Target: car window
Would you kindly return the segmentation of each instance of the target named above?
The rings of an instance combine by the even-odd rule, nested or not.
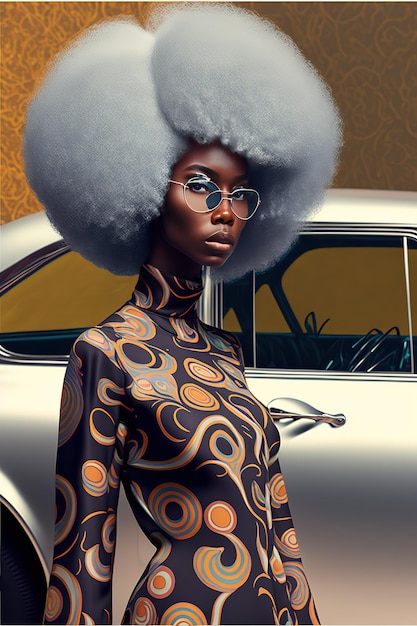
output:
[[[138,276],[118,277],[105,270],[98,268],[75,252],[70,251],[54,259],[20,281],[2,295],[0,302],[1,312],[0,343],[14,352],[25,354],[68,354],[71,345],[78,334],[84,329],[100,322],[130,298]]]
[[[403,237],[312,234],[304,234],[283,260],[266,272],[247,276],[243,280],[224,287],[224,327],[239,335],[247,365],[262,368],[278,368],[372,372],[377,371],[411,371],[410,323],[413,322],[415,344],[417,331],[415,282],[417,275],[417,252],[415,240]],[[408,278],[406,273],[405,252],[408,263]],[[411,307],[414,319],[408,315]]]

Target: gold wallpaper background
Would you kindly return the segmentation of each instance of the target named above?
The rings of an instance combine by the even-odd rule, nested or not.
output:
[[[338,173],[334,183],[334,187],[345,187],[417,190],[417,2],[241,2],[236,3],[271,19],[296,42],[304,54],[315,65],[331,88],[342,113],[345,129],[345,141]],[[85,28],[106,17],[125,14],[134,15],[143,25],[156,3],[148,2],[1,2],[2,44],[1,75],[1,145],[2,150],[1,223],[7,222],[42,208],[25,181],[21,150],[21,137],[27,103],[46,65],[63,46]]]

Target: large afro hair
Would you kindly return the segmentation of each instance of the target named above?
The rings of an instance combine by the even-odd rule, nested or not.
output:
[[[218,141],[247,160],[250,184],[261,193],[261,207],[244,228],[238,248],[223,267],[211,271],[213,279],[233,280],[252,269],[265,270],[290,246],[301,222],[320,206],[325,190],[332,181],[341,143],[341,123],[333,98],[320,76],[287,36],[254,14],[226,4],[195,3],[156,10],[146,31],[131,18],[109,20],[92,27],[57,57],[28,107],[24,137],[24,156],[27,177],[52,222],[70,246],[95,264],[117,274],[136,274],[149,253],[152,221],[160,214],[173,166],[193,140],[203,144]]]

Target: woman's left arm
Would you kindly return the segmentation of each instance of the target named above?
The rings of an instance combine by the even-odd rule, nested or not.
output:
[[[90,329],[79,338],[73,347],[65,376],[61,406],[56,479],[56,512],[54,557],[45,610],[45,623],[64,624],[111,624],[112,603],[111,588],[116,526],[116,516],[120,479],[124,458],[124,442],[127,432],[128,409],[126,405],[124,372],[120,368],[114,346],[99,329]]]

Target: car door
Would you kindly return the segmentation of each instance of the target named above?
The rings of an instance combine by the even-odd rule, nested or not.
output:
[[[72,251],[61,241],[49,241],[49,230],[40,213],[10,224],[2,234],[2,244],[8,244],[9,232],[17,231],[12,243],[24,244],[25,239],[30,239],[32,246],[22,257],[0,272],[0,495],[0,527],[2,590],[0,623],[40,623],[42,619],[47,580],[52,559],[54,527],[55,463],[61,390],[68,356],[72,343],[83,329],[102,320],[131,296],[137,277],[117,277],[97,268]],[[119,542],[123,563],[118,554],[114,577],[115,609],[117,618],[121,618],[123,604],[137,579],[137,574],[145,565],[149,547],[141,536],[140,547],[135,552],[131,546],[139,543],[137,524],[130,519],[126,498],[122,494],[119,516],[127,520],[122,526],[124,535]],[[125,555],[129,545],[129,559]]]
[[[417,580],[417,497],[416,493],[417,459],[416,425],[417,417],[416,337],[417,325],[417,232],[413,229],[317,224],[304,233],[284,259],[264,274],[252,274],[222,289],[223,326],[239,335],[245,355],[248,384],[256,396],[273,411],[281,437],[281,463],[303,558],[323,624],[411,624],[417,614],[416,586]],[[347,422],[337,418],[332,425],[324,414],[343,414]],[[297,419],[284,416],[296,413],[318,417]]]

